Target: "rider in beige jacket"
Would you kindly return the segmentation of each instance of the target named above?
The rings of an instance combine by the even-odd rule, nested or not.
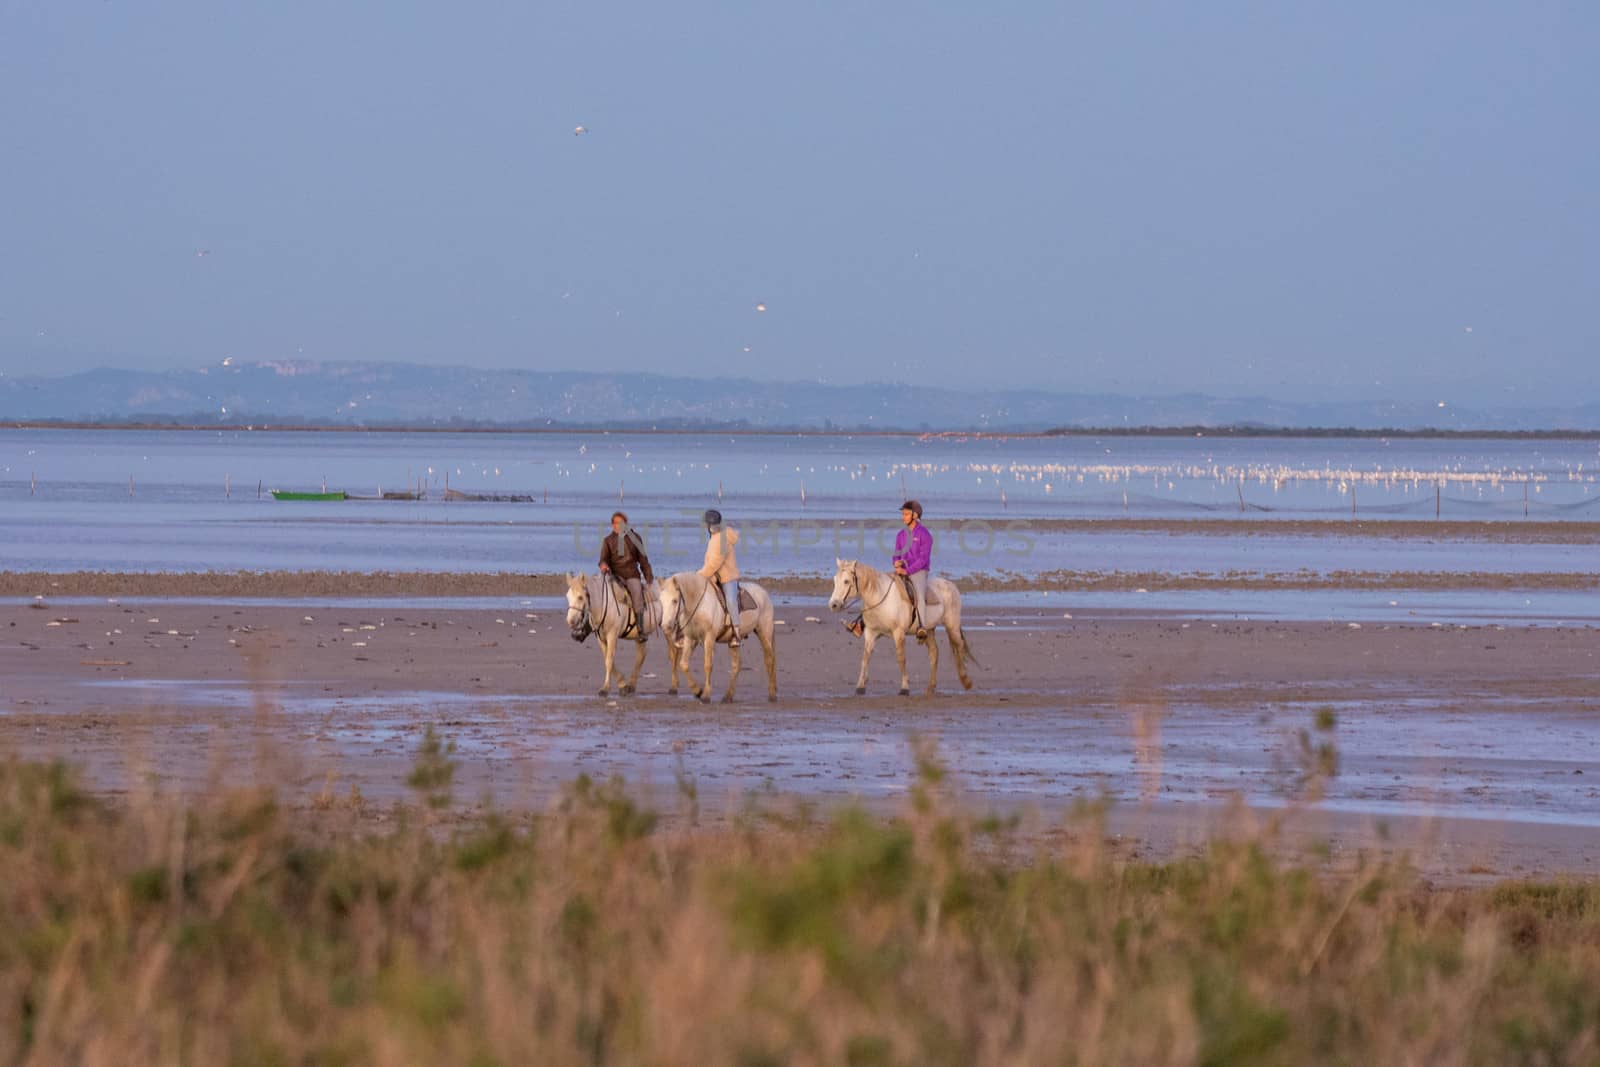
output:
[[[738,589],[739,571],[736,556],[736,546],[740,536],[737,529],[724,525],[719,511],[711,509],[705,512],[704,519],[708,532],[708,542],[702,567],[698,573],[703,577],[718,582],[721,586],[733,625],[730,647],[736,647],[740,644],[737,623],[739,610]]]

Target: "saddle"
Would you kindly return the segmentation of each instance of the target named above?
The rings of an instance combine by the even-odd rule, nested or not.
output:
[[[728,610],[725,592],[720,582],[712,581],[711,585],[730,623],[724,629],[729,629],[736,621],[736,616]],[[741,584],[739,592],[739,611],[750,610],[755,610],[756,604],[748,590]]]
[[[625,584],[619,579],[613,577],[609,579],[614,603],[618,604],[618,610],[627,620],[619,634],[623,638],[637,635],[640,622],[632,608],[632,603]],[[651,603],[647,590],[645,601],[645,612],[649,616]]]
[[[756,604],[748,590],[741,585],[739,595],[739,611],[755,610]],[[720,582],[711,582],[712,586],[726,614],[728,607],[724,590]]]
[[[912,609],[913,623],[913,629],[921,627],[925,624],[916,609],[916,599],[915,590],[909,575],[895,574],[906,598]],[[941,602],[930,584],[925,596],[926,605],[930,609]]]

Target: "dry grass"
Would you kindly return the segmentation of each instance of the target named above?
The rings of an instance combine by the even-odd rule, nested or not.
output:
[[[1373,860],[1338,875],[1274,861],[1260,842],[1218,841],[1199,857],[1156,866],[1117,859],[1090,823],[1049,843],[959,809],[927,751],[907,813],[888,821],[847,810],[825,820],[756,805],[729,830],[696,829],[691,785],[669,827],[617,785],[577,781],[557,808],[535,818],[446,821],[452,762],[447,746],[430,742],[411,778],[420,802],[378,823],[356,798],[291,812],[268,791],[222,791],[202,799],[148,795],[112,805],[85,796],[62,765],[0,764],[0,1061],[36,1064],[477,1064],[1494,1063],[1600,1062],[1600,884],[1507,884],[1484,890],[1431,891],[1397,862]]]

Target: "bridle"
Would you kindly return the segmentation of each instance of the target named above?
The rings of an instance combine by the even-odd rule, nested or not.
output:
[[[873,610],[882,605],[888,597],[894,590],[894,580],[889,581],[884,593],[875,604],[866,605],[866,599],[862,589],[860,576],[856,566],[849,567],[850,582],[854,589],[854,596],[849,598],[845,602],[846,607],[851,599],[861,600],[863,607],[863,613]]]
[[[601,580],[601,615],[598,621],[594,620],[591,609],[593,598],[589,595],[586,577],[583,583],[583,609],[582,619],[590,628],[594,632],[600,632],[600,625],[608,618],[609,610],[607,603],[610,584],[602,575]]]
[[[685,614],[685,603],[681,587],[678,583],[674,581],[674,587],[678,593],[674,615],[673,626],[681,638],[686,633]],[[708,591],[711,579],[707,579],[703,584],[694,608],[687,612],[687,617],[691,618],[696,614]]]

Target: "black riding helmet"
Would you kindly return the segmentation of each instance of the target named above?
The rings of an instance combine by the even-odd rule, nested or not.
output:
[[[709,509],[704,512],[703,519],[706,526],[717,526],[721,524],[723,520],[720,511],[713,509]]]
[[[921,504],[915,500],[907,500],[901,506],[900,510],[904,511],[908,510],[912,511],[919,520],[923,517],[923,509]]]

